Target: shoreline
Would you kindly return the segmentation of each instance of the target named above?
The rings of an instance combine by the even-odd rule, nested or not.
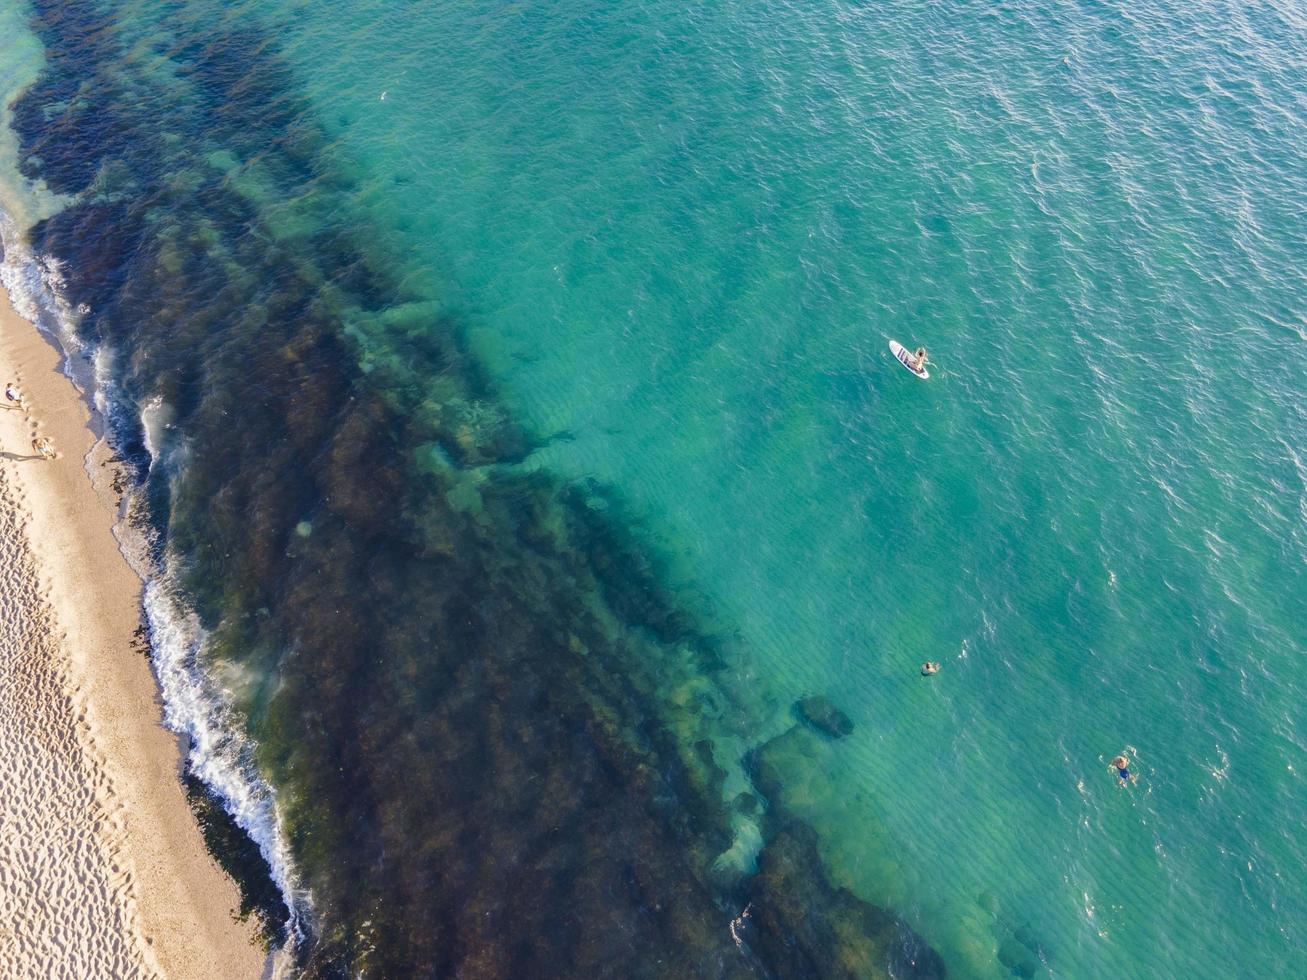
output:
[[[3,679],[19,691],[0,733],[3,755],[47,760],[41,770],[0,773],[0,805],[5,833],[0,843],[0,880],[23,907],[0,936],[0,971],[7,975],[47,975],[53,965],[77,975],[77,964],[109,963],[114,974],[210,977],[218,963],[225,977],[267,976],[272,960],[257,943],[255,918],[237,922],[240,892],[207,850],[183,789],[181,740],[163,727],[158,684],[136,637],[142,621],[141,582],[120,551],[112,530],[119,506],[112,489],[111,451],[99,438],[87,401],[60,369],[62,354],[44,334],[13,310],[8,295],[0,288],[0,383],[16,381],[25,401],[21,411],[0,404],[0,522],[5,523],[5,579],[21,583],[5,607],[7,641],[21,643],[23,657],[7,662]],[[33,435],[49,437],[58,455],[51,461],[29,458]],[[14,673],[33,671],[48,679],[36,686]],[[45,812],[45,822],[24,827],[23,815]],[[39,948],[61,950],[56,959],[39,959]],[[65,800],[78,800],[75,809],[59,813]],[[44,848],[44,863],[30,852]],[[59,843],[47,841],[54,825]],[[76,920],[79,936],[66,935]]]

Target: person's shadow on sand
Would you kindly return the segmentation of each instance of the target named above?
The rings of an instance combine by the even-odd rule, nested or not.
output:
[[[0,453],[0,459],[16,461],[21,461],[40,460],[46,458],[40,454],[24,455],[5,451]]]

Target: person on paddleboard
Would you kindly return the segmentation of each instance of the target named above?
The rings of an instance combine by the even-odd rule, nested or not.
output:
[[[927,350],[923,347],[918,347],[913,355],[913,369],[919,372],[924,370],[927,360]]]
[[[1115,771],[1120,781],[1118,786],[1124,786],[1135,781],[1137,777],[1129,771],[1129,760],[1123,755],[1119,755],[1113,759],[1109,765],[1109,769]]]

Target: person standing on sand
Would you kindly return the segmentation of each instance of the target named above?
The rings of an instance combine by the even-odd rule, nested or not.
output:
[[[40,455],[42,459],[52,459],[55,455],[55,450],[50,440],[46,436],[32,439],[32,447],[33,451]]]
[[[22,409],[22,397],[14,382],[9,382],[5,388],[5,399],[14,407]]]

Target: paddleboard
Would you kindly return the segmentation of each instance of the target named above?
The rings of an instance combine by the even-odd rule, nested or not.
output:
[[[924,379],[929,378],[929,373],[924,367],[919,370],[913,366],[914,355],[906,349],[895,340],[889,340],[889,347],[892,353],[901,364],[919,378]]]

